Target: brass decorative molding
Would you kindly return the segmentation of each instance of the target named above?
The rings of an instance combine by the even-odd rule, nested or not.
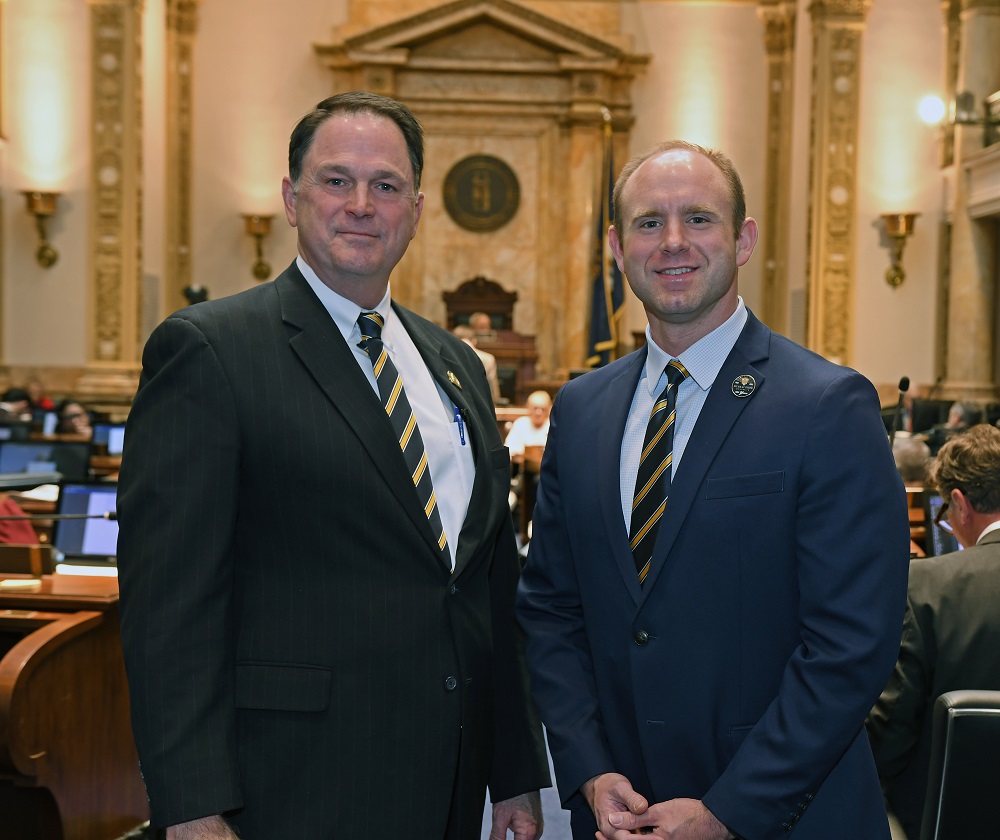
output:
[[[814,57],[811,126],[811,138],[808,317],[807,344],[822,355],[841,364],[851,365],[853,351],[853,296],[855,280],[857,155],[861,45],[866,13],[869,7],[867,0],[817,0],[809,7],[813,18]]]

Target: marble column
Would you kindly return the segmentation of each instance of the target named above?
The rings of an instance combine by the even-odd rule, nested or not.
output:
[[[807,346],[836,363],[851,365],[853,351],[853,316],[856,247],[857,153],[861,42],[870,0],[814,0],[809,8],[813,23],[812,143],[811,147],[808,315]]]
[[[996,218],[977,219],[970,216],[967,206],[969,196],[967,162],[984,148],[984,127],[977,125],[956,125],[954,131],[954,187],[951,197],[951,230],[945,376],[940,392],[945,398],[995,400],[999,394],[994,363],[996,348],[995,332],[998,240]],[[961,0],[960,25],[960,50],[956,83],[958,91],[971,91],[981,108],[984,98],[1000,89],[1000,0]]]
[[[91,405],[115,404],[134,391],[139,369],[138,321],[141,274],[142,189],[141,176],[142,96],[141,60],[143,0],[88,0],[91,10],[92,81],[90,206],[88,296],[90,312],[88,318],[87,365],[75,392]]]
[[[784,0],[759,0],[758,15],[763,25],[768,67],[765,170],[765,203],[761,219],[761,245],[764,262],[762,318],[773,330],[787,335],[789,329],[788,308],[788,269],[787,264],[792,148],[792,122],[796,11],[795,3]]]

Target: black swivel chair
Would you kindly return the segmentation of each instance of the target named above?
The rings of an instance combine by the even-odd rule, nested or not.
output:
[[[998,836],[997,802],[1000,773],[1000,691],[960,690],[945,693],[936,700],[933,711],[930,767],[920,840],[976,840]]]

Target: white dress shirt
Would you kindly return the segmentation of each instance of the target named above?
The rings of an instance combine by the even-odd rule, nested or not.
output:
[[[475,466],[467,429],[464,445],[455,418],[455,405],[431,375],[418,350],[391,306],[391,289],[387,288],[386,294],[374,310],[363,309],[326,286],[300,256],[297,260],[297,266],[336,324],[381,403],[371,360],[359,346],[361,335],[357,320],[362,311],[377,311],[384,319],[382,341],[403,382],[405,392],[415,416],[424,445],[441,518],[451,555],[451,566],[454,570],[458,538],[467,514],[475,475]]]
[[[717,375],[747,322],[747,310],[740,296],[734,313],[721,325],[687,349],[678,357],[671,357],[654,342],[648,324],[646,329],[647,357],[632,400],[621,447],[620,466],[620,495],[626,530],[630,527],[635,484],[647,425],[652,407],[665,386],[667,379],[664,369],[673,358],[677,358],[690,374],[679,386],[676,403],[671,476],[676,475],[686,446]]]

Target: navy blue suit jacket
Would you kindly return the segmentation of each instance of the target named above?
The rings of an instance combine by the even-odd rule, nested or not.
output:
[[[898,655],[910,546],[905,494],[888,446],[875,389],[862,375],[826,361],[765,328],[752,314],[712,388],[676,472],[646,584],[639,586],[621,510],[619,464],[626,417],[645,358],[645,349],[565,385],[555,400],[534,515],[534,538],[519,589],[517,613],[528,636],[528,661],[535,698],[547,728],[562,799],[574,812],[574,837],[593,837],[594,821],[578,789],[585,780],[603,772],[622,772],[651,803],[679,797],[699,798],[737,835],[754,840],[786,836],[823,840],[888,837],[887,821],[863,724]],[[751,396],[737,397],[731,383],[746,373],[757,383]]]

